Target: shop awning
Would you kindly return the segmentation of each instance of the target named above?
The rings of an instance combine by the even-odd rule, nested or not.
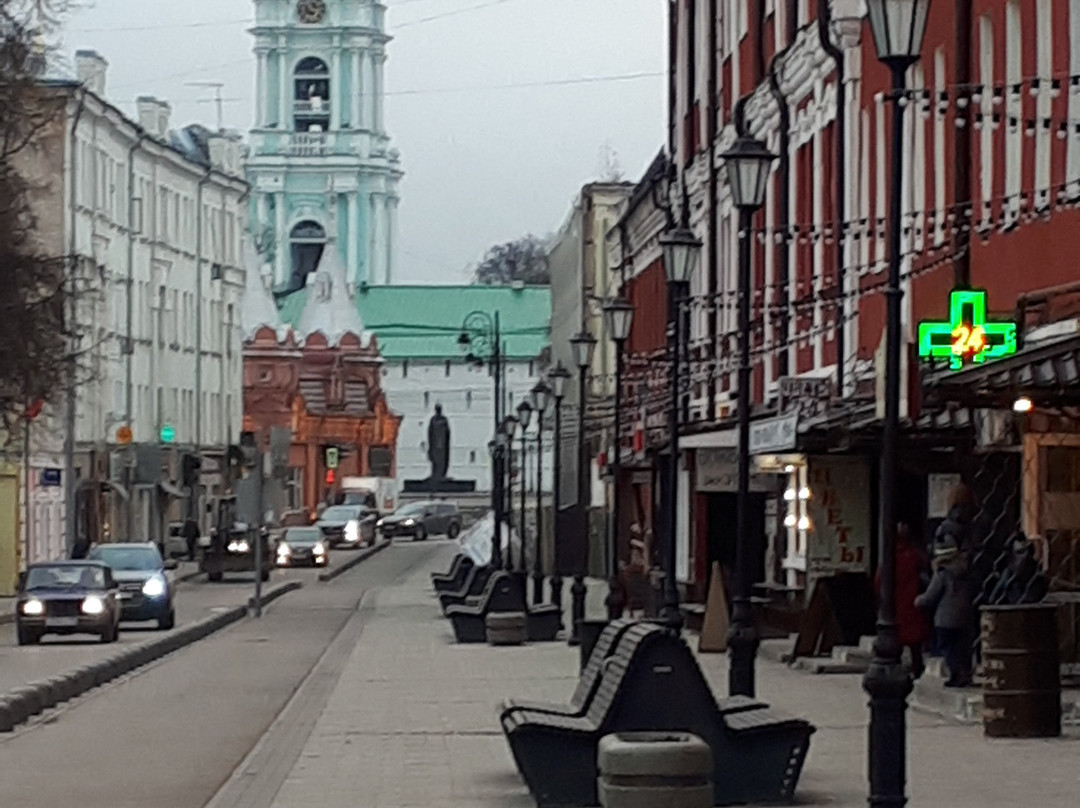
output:
[[[1080,334],[1029,345],[1012,356],[958,371],[940,370],[924,376],[923,383],[927,404],[931,406],[949,403],[958,403],[966,407],[1011,409],[1012,404],[1019,396],[1028,396],[1037,406],[1050,407],[1080,406]]]

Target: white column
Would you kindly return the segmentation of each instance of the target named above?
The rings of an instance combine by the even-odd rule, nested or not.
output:
[[[386,276],[386,268],[387,244],[385,223],[386,219],[385,194],[375,192],[372,196],[374,218],[372,224],[374,232],[374,263],[371,269],[372,278],[377,282],[385,282]]]
[[[366,51],[362,58],[362,86],[364,90],[363,102],[364,116],[364,128],[375,130],[375,104],[374,63],[374,54],[370,51]]]
[[[287,61],[287,51],[283,48],[278,50],[279,104],[278,129],[282,131],[289,131],[293,129],[292,123],[291,106],[292,95],[291,88],[292,83],[290,79]]]
[[[361,63],[362,54],[359,49],[350,50],[351,88],[351,128],[355,130],[363,127],[362,104]]]
[[[330,99],[330,131],[340,131],[341,125],[341,114],[344,97],[342,90],[343,86],[339,44],[335,43],[331,56]]]
[[[367,224],[365,232],[366,240],[366,280],[370,283],[377,283],[377,278],[375,265],[376,259],[376,249],[375,245],[376,231],[376,198],[375,194],[368,194],[366,198],[368,207],[367,216]]]
[[[386,261],[386,285],[392,284],[394,279],[396,259],[397,217],[399,198],[395,196],[386,196],[386,205],[387,240]]]
[[[286,230],[286,220],[285,197],[284,192],[277,192],[275,196],[276,216],[276,224],[275,228],[276,240],[275,267],[275,280],[277,284],[282,284],[287,280],[289,268],[289,239]]]
[[[354,191],[347,195],[347,262],[347,278],[350,283],[355,284],[358,278],[359,219],[358,192]]]
[[[258,59],[257,80],[256,111],[256,128],[265,127],[268,123],[267,117],[268,103],[268,50],[260,46],[257,50]]]
[[[268,222],[268,201],[267,194],[263,193],[256,193],[257,220],[251,228],[251,231],[256,238],[260,237],[264,228]]]
[[[374,57],[374,81],[372,92],[374,99],[373,127],[376,132],[381,134],[384,130],[383,114],[384,88],[383,84],[385,55],[379,54]]]

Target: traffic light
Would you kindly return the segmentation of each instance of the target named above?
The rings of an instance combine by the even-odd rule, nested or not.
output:
[[[326,476],[325,480],[327,485],[333,485],[335,481],[336,477],[334,469],[327,469]]]
[[[340,460],[340,453],[338,447],[328,447],[325,451],[325,459],[327,468],[333,470],[338,468]]]
[[[200,470],[202,465],[202,461],[198,456],[191,454],[185,454],[182,459],[182,486],[185,488],[195,488],[198,483]]]

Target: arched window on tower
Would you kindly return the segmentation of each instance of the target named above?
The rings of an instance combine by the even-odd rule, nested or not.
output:
[[[294,73],[294,106],[295,132],[323,132],[329,128],[331,96],[331,82],[328,68],[325,62],[316,57],[307,57],[300,61]]]
[[[316,270],[326,244],[326,234],[324,228],[316,222],[308,220],[298,223],[292,230],[290,234],[290,241],[292,268],[289,285],[289,290],[294,291],[305,286],[308,275]]]

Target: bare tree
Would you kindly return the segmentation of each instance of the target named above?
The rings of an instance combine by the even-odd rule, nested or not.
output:
[[[36,236],[38,223],[34,172],[26,170],[41,158],[42,136],[61,124],[66,99],[42,84],[50,40],[67,5],[66,0],[0,0],[0,290],[0,426],[4,434],[0,441],[12,439],[24,417],[63,399],[73,366],[75,341],[69,325],[70,302],[74,296],[68,256],[51,254]],[[47,202],[54,209],[63,203],[55,196]]]
[[[489,249],[486,255],[476,268],[474,274],[474,282],[490,285],[504,285],[520,282],[530,285],[550,285],[550,272],[546,245],[542,239],[531,234],[516,240],[497,245]]]

